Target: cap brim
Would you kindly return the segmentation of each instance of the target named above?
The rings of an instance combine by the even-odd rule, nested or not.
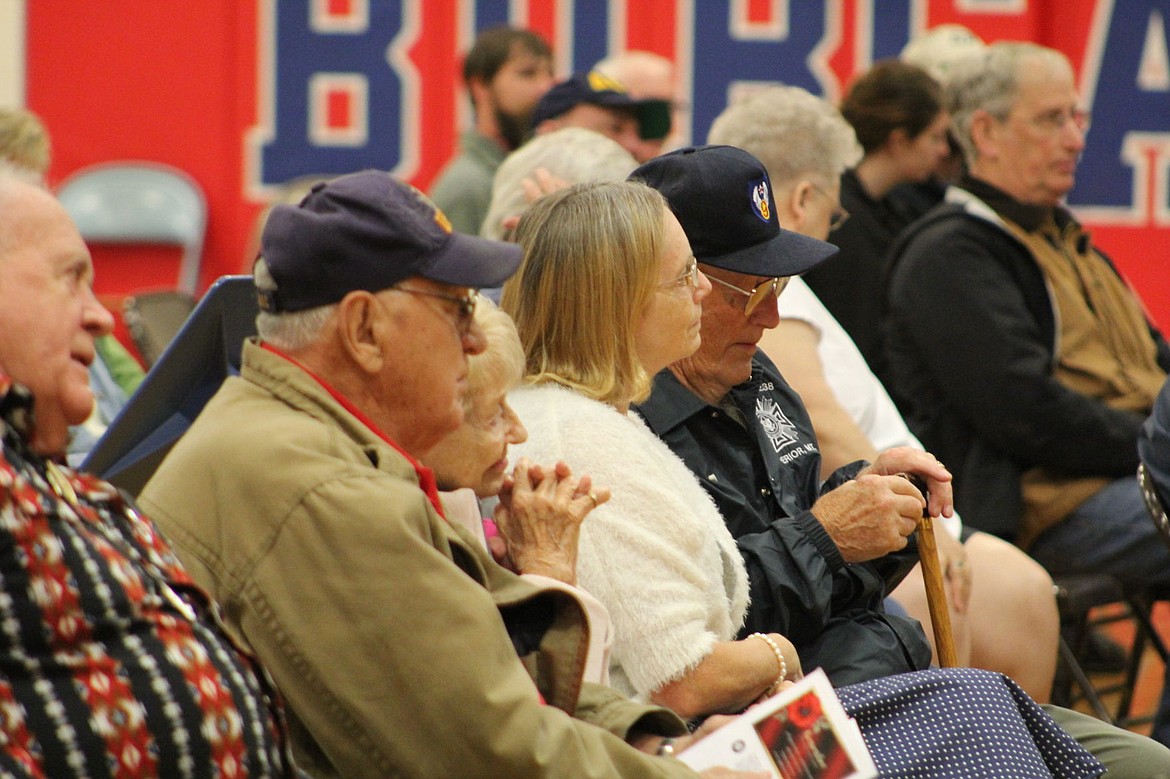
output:
[[[696,256],[699,262],[723,269],[755,276],[775,277],[800,275],[839,253],[839,248],[833,244],[790,231],[782,229],[780,233],[767,241],[726,254],[713,256]]]
[[[524,251],[517,245],[500,241],[481,238],[456,232],[450,238],[435,258],[420,275],[437,282],[476,288],[500,287],[518,269]]]

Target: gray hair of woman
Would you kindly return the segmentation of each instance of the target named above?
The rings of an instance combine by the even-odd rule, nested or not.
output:
[[[733,101],[714,121],[708,135],[708,143],[736,146],[756,156],[764,165],[775,187],[779,188],[810,174],[816,174],[828,181],[836,181],[844,171],[860,160],[862,152],[852,127],[831,104],[801,88],[792,86],[771,86],[747,92]]]
[[[977,158],[977,151],[972,135],[973,120],[977,111],[983,111],[999,121],[1006,120],[1015,104],[1025,63],[1072,72],[1072,66],[1061,52],[1031,42],[1013,41],[999,41],[989,45],[980,53],[957,62],[949,74],[946,85],[946,100],[955,137],[969,166]]]
[[[480,231],[483,237],[501,240],[510,238],[511,229],[503,223],[513,221],[527,210],[537,195],[532,189],[538,168],[564,185],[592,181],[622,181],[638,166],[636,160],[616,142],[598,133],[581,128],[570,127],[537,136],[512,153],[503,161],[494,178],[491,204]]]

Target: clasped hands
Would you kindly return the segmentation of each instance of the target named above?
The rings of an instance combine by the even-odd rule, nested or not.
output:
[[[923,514],[923,509],[928,507],[931,516],[952,516],[954,512],[950,472],[931,454],[908,447],[896,447],[883,452],[854,479],[823,495],[812,507],[812,512],[834,541],[846,562],[853,563],[875,559],[904,548]],[[930,503],[917,488],[908,478],[913,475],[926,484]]]
[[[558,461],[550,470],[521,457],[505,480],[493,517],[500,534],[489,541],[492,553],[498,562],[516,572],[543,575],[575,586],[578,542],[581,523],[590,511],[609,500],[609,488],[594,486],[589,475],[575,476],[567,464]]]

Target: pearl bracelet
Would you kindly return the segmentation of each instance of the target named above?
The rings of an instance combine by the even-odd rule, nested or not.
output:
[[[757,632],[750,634],[749,638],[755,637],[760,639],[767,643],[772,650],[777,660],[780,669],[779,674],[775,681],[768,689],[769,694],[774,693],[779,684],[785,680],[788,673],[787,662],[780,648],[772,638],[764,633]]]

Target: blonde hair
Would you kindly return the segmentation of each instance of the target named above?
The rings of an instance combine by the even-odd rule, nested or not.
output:
[[[502,386],[508,389],[524,376],[525,355],[513,320],[489,299],[479,294],[476,305],[475,320],[483,332],[487,343],[485,351],[468,357],[467,391],[464,395],[465,411],[470,412],[474,406],[474,402],[485,386]]]
[[[637,402],[648,397],[652,378],[646,374],[636,352],[634,331],[655,290],[658,278],[658,260],[664,248],[666,201],[659,192],[637,181],[579,184],[541,198],[522,218],[515,237],[526,253],[520,268],[504,287],[501,307],[513,317],[526,355],[526,379],[528,383],[554,382],[611,405]]]
[[[50,163],[51,146],[48,133],[44,125],[36,115],[24,109],[0,107],[0,159],[6,160],[18,168],[26,169],[41,177],[47,173]]]

